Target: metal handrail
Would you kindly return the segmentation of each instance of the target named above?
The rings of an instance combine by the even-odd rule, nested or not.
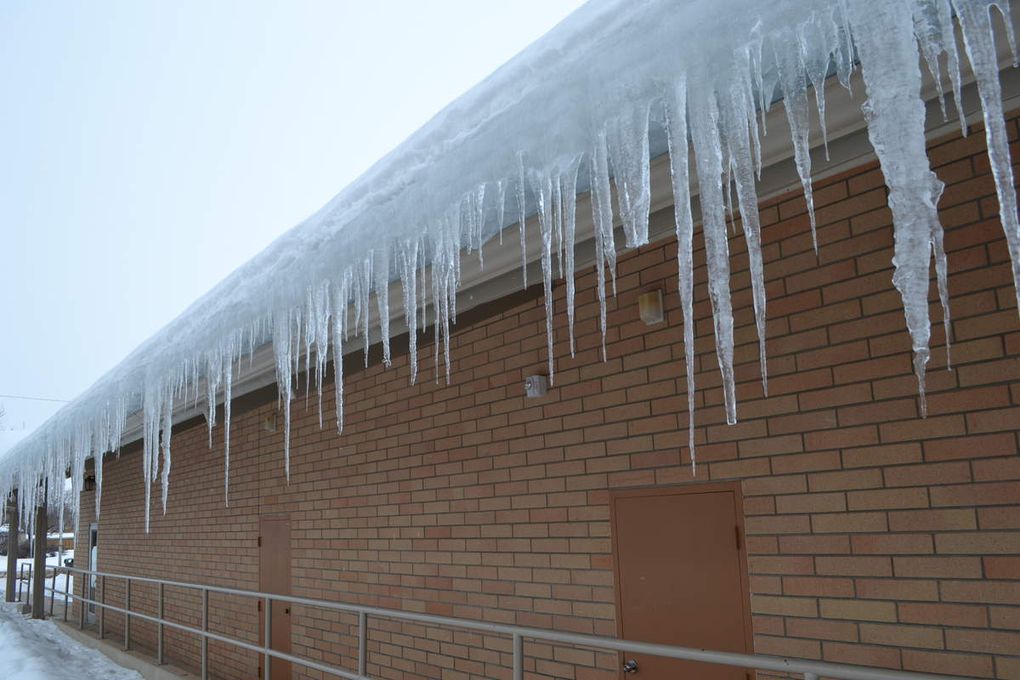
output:
[[[27,583],[24,588],[25,596],[25,604],[29,602],[31,595],[31,583],[33,579],[33,564],[29,562],[18,565],[18,571],[17,586],[16,601],[20,603],[22,598],[23,584]],[[28,573],[28,579],[25,578],[26,569]]]
[[[676,659],[803,675],[806,680],[816,680],[821,676],[842,680],[966,680],[959,676],[940,675],[792,658],[714,651],[567,632],[382,608],[203,584],[192,583],[65,567],[56,568],[67,573],[98,577],[104,587],[106,578],[123,579],[129,589],[132,582],[156,584],[159,588],[158,616],[153,616],[105,603],[105,587],[101,588],[99,601],[47,587],[51,593],[87,603],[125,615],[126,625],[132,617],[156,623],[158,631],[158,662],[163,663],[163,628],[168,627],[200,636],[203,642],[211,639],[262,654],[264,658],[264,680],[271,680],[270,658],[277,658],[350,680],[371,680],[367,675],[367,618],[371,616],[509,636],[512,642],[513,680],[522,680],[524,671],[524,639],[579,646],[605,651],[626,652]],[[271,649],[271,614],[274,601],[358,614],[358,671],[354,672]],[[208,631],[208,593],[216,593],[254,598],[264,602],[265,632],[261,646]],[[202,629],[164,619],[163,612],[164,589],[168,586],[202,591],[203,608]],[[206,679],[208,671],[208,644],[202,644],[202,679]],[[83,607],[79,626],[84,627]]]

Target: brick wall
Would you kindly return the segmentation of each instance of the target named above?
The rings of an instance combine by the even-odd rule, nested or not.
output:
[[[934,141],[930,159],[947,186],[942,202],[954,319],[953,371],[946,371],[939,308],[933,304],[933,357],[928,378],[929,418],[920,420],[900,300],[891,283],[892,231],[880,171],[871,163],[815,186],[820,254],[814,257],[803,199],[796,191],[761,204],[768,294],[769,398],[762,397],[743,239],[731,238],[740,424],[725,426],[702,250],[696,254],[698,480],[742,480],[756,652],[979,677],[1020,678],[1020,381],[1020,330],[1007,255],[980,129],[969,137]],[[410,387],[406,357],[347,374],[347,429],[339,439],[330,425],[320,431],[314,398],[295,400],[290,484],[282,478],[282,427],[272,428],[276,401],[261,404],[234,419],[230,507],[223,505],[221,427],[210,451],[201,422],[174,431],[173,481],[165,517],[154,488],[152,533],[143,534],[140,455],[130,451],[106,463],[100,566],[106,570],[257,588],[257,515],[288,512],[292,525],[294,594],[605,635],[616,635],[608,496],[610,488],[692,483],[686,444],[686,398],[673,240],[620,256],[617,299],[609,301],[608,362],[601,362],[593,271],[578,275],[577,355],[567,353],[565,313],[556,316],[557,381],[545,400],[525,400],[521,380],[545,367],[544,310],[537,294],[457,330],[452,340],[453,384],[434,383],[430,345],[421,349],[422,376]],[[508,678],[509,644],[504,640],[374,620],[370,645],[370,675],[386,678]],[[354,666],[353,619],[294,610],[294,651]],[[616,656],[528,644],[529,670],[542,676],[598,680],[616,678]],[[253,604],[239,601],[214,601],[213,628],[258,639]],[[254,677],[255,656],[212,644],[214,677]],[[637,318],[637,295],[657,287],[666,291],[667,323],[647,328]],[[198,643],[168,633],[168,657],[185,666],[197,665]],[[195,597],[167,608],[173,617],[198,623]],[[132,594],[139,609],[154,611],[152,591]],[[139,644],[153,646],[153,630],[138,623]],[[87,546],[88,498],[78,543]]]

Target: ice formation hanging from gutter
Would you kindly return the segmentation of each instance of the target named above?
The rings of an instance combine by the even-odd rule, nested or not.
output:
[[[650,136],[666,136],[673,184],[688,397],[690,458],[694,460],[693,246],[692,181],[698,184],[718,363],[723,379],[727,422],[737,420],[726,211],[733,186],[747,246],[763,384],[766,388],[765,302],[756,189],[765,112],[774,98],[783,97],[792,146],[814,233],[808,137],[812,105],[824,121],[824,80],[831,71],[846,87],[858,62],[867,94],[864,117],[888,187],[895,234],[893,285],[901,293],[923,408],[930,333],[927,296],[932,259],[949,337],[945,255],[936,206],[943,186],[930,169],[925,149],[921,59],[940,88],[946,78],[956,104],[966,62],[977,82],[993,171],[1016,281],[1020,281],[1020,234],[992,27],[1010,7],[985,0],[736,0],[653,1],[594,0],[448,107],[324,207],[245,264],[0,460],[0,496],[16,488],[25,518],[48,484],[70,472],[77,500],[88,456],[94,458],[98,514],[102,479],[102,452],[118,451],[128,414],[142,410],[148,529],[151,485],[159,476],[165,513],[171,465],[171,428],[175,404],[206,402],[211,445],[218,400],[225,400],[225,485],[229,483],[230,395],[243,356],[271,341],[284,420],[284,459],[289,476],[290,405],[303,356],[320,395],[329,357],[334,361],[338,428],[343,430],[343,343],[369,343],[370,317],[379,319],[385,364],[389,362],[389,282],[399,280],[410,339],[410,379],[417,377],[418,334],[434,326],[433,360],[450,380],[450,326],[455,320],[463,249],[482,255],[482,245],[516,223],[524,266],[527,261],[526,216],[537,215],[546,310],[549,378],[554,379],[552,276],[565,277],[569,348],[573,354],[575,194],[590,191],[603,353],[607,288],[615,288],[615,224],[621,224],[628,248],[648,243]]]

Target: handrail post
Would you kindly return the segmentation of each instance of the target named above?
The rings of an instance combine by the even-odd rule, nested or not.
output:
[[[20,603],[22,599],[23,590],[26,594],[26,604],[28,601],[28,594],[30,589],[27,587],[22,588],[25,581],[25,577],[26,569],[28,572],[28,579],[31,580],[32,576],[31,570],[32,568],[32,563],[24,563],[20,565],[18,577],[17,600]]]
[[[125,579],[125,605],[124,638],[124,650],[127,651],[130,647],[130,625],[131,619],[130,615],[131,603],[131,580],[129,577]]]
[[[363,611],[359,611],[359,644],[358,667],[358,674],[362,677],[367,676],[367,614]]]
[[[208,637],[203,635],[201,639],[201,680],[207,680],[208,674]],[[207,588],[202,588],[202,630],[207,633],[209,629],[209,593]]]
[[[106,576],[100,576],[99,585],[100,583],[99,610],[99,639],[102,640],[105,636],[105,606]]]
[[[157,665],[163,665],[164,661],[164,628],[163,624],[164,612],[164,582],[158,583],[158,616],[159,622],[157,625]]]
[[[271,658],[270,654],[271,642],[271,621],[272,599],[268,594],[264,598],[265,602],[264,629],[264,667],[265,671],[263,675],[264,680],[271,680]]]
[[[74,580],[71,572],[67,570],[65,578],[64,601],[64,612],[63,619],[66,624],[69,615],[70,595],[73,585]]]
[[[86,612],[88,604],[84,601],[88,598],[88,584],[91,574],[85,574],[81,581],[81,598],[79,602],[79,629],[84,630],[86,619]]]
[[[523,680],[524,675],[523,660],[523,637],[518,633],[513,633],[513,680]]]
[[[55,566],[53,573],[52,584],[50,602],[50,610],[49,614],[52,619],[54,612],[55,601],[57,594],[57,577],[59,569],[59,566]]]
[[[818,680],[818,675],[814,673],[806,672],[803,675],[804,680]]]

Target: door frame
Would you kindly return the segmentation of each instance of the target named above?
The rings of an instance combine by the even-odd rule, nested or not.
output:
[[[91,522],[89,526],[89,536],[87,556],[87,569],[90,571],[99,571],[98,539],[99,527],[98,522]],[[87,593],[87,597],[92,600],[98,600],[98,579],[94,574],[90,574],[86,577],[83,591]],[[96,619],[97,605],[93,602],[87,604],[86,611],[86,622],[93,623]]]
[[[636,487],[610,490],[609,500],[614,594],[614,605],[616,617],[616,632],[618,638],[624,639],[620,596],[621,592],[616,503],[619,499],[637,497],[679,495],[726,492],[731,492],[733,500],[737,535],[733,540],[738,541],[738,556],[743,605],[744,653],[753,655],[754,651],[750,598],[749,577],[741,481],[733,480]],[[621,678],[625,677],[622,668],[627,653],[620,651],[618,655],[618,674]]]
[[[258,591],[263,592],[271,592],[262,585],[263,570],[261,562],[263,546],[261,541],[263,534],[262,527],[263,521],[286,521],[288,528],[288,542],[290,546],[292,517],[292,512],[274,512],[257,515],[256,533],[259,538],[258,553],[258,578],[259,582]],[[265,642],[265,613],[262,609],[263,598],[257,597],[258,643],[261,647]],[[286,650],[277,650],[292,654],[293,644],[293,627],[291,623],[288,627],[289,634]],[[292,595],[293,585],[293,574],[289,566],[288,573],[287,593],[274,593],[282,595]],[[260,651],[258,657],[259,678],[265,678],[265,673],[263,666],[265,660]],[[293,555],[293,549],[291,545],[287,561],[292,561]],[[293,675],[293,664],[289,663],[288,677]],[[286,603],[278,603],[274,608],[274,613],[277,606],[286,606]],[[271,659],[270,664],[274,661],[285,661],[278,659]],[[277,643],[274,639],[274,650]]]

